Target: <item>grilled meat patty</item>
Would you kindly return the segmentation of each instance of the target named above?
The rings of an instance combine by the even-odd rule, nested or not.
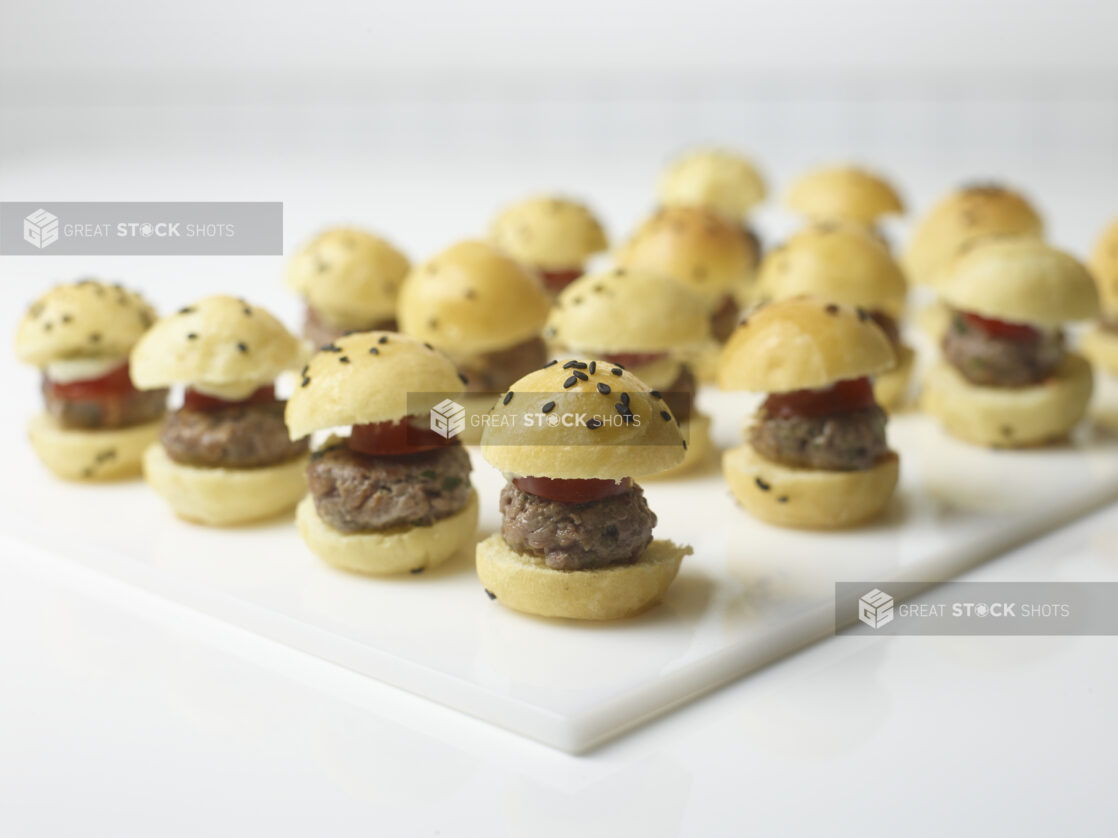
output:
[[[879,406],[816,417],[771,417],[761,408],[750,431],[750,441],[754,449],[767,459],[792,467],[839,471],[868,469],[875,465],[888,450],[885,435],[886,415]]]
[[[309,488],[319,516],[331,526],[342,532],[376,531],[406,525],[428,525],[459,512],[467,503],[471,489],[469,477],[471,466],[467,451],[459,444],[450,444],[434,450],[410,454],[373,456],[354,451],[342,443],[315,453],[307,470]]]
[[[949,327],[942,340],[942,349],[945,357],[968,380],[976,385],[999,387],[1021,387],[1039,383],[1052,374],[1064,359],[1064,342],[1062,332],[1038,332],[1033,339],[1010,339],[993,336],[969,323],[956,311]]]
[[[675,418],[681,422],[688,421],[693,413],[693,403],[695,388],[695,379],[689,368],[684,366],[679,374],[669,387],[662,391],[663,400]]]
[[[476,356],[460,364],[460,369],[467,379],[466,388],[468,392],[503,392],[513,383],[527,374],[543,366],[548,360],[547,347],[541,338],[533,338],[529,340],[507,348]]]
[[[715,340],[722,343],[726,341],[738,325],[740,313],[739,307],[732,297],[727,296],[720,307],[711,315],[711,333]]]
[[[649,509],[641,488],[636,485],[624,494],[584,503],[564,503],[529,494],[509,482],[501,492],[502,536],[513,550],[542,557],[550,568],[558,570],[585,570],[633,562],[653,540],[651,533],[657,521],[656,515]]]
[[[315,347],[320,347],[331,343],[348,333],[356,331],[397,331],[397,323],[395,319],[390,318],[358,328],[342,329],[329,323],[311,306],[307,306],[304,319],[303,336],[312,342]]]
[[[165,413],[168,389],[162,389],[130,392],[125,394],[78,400],[62,398],[55,394],[48,380],[44,377],[41,388],[46,411],[65,428],[89,430],[117,429],[143,424],[157,420]]]
[[[181,409],[167,416],[161,431],[161,442],[171,459],[181,464],[200,467],[218,467],[248,469],[266,467],[289,461],[308,451],[308,440],[291,441],[284,421],[284,401],[244,406],[233,406],[212,410],[195,410]]]

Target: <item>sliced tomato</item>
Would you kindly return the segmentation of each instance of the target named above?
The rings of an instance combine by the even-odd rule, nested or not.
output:
[[[125,362],[100,377],[63,383],[47,380],[53,396],[71,401],[83,401],[103,399],[125,395],[136,392],[129,375],[129,364]]]
[[[774,393],[769,395],[764,404],[766,415],[775,418],[815,417],[853,411],[872,407],[876,404],[871,381],[867,378],[862,378],[840,381],[828,388],[809,390],[800,390],[783,393]]]
[[[389,455],[413,453],[437,449],[452,442],[429,429],[413,425],[404,419],[394,422],[385,422],[354,425],[348,440],[349,448],[358,452],[373,455]]]
[[[1025,341],[1039,339],[1041,335],[1040,331],[1033,327],[1025,324],[1009,322],[983,316],[968,312],[961,312],[960,315],[966,324],[985,333],[992,338],[1015,341]]]
[[[632,481],[629,477],[618,481],[606,479],[558,479],[539,477],[519,477],[513,479],[512,483],[524,492],[555,501],[566,503],[584,503],[624,494],[632,488]]]
[[[667,353],[623,353],[607,354],[603,356],[603,359],[626,368],[630,368],[637,367],[657,361],[667,357]]]
[[[270,403],[275,401],[274,385],[270,384],[259,388],[243,400],[227,400],[205,394],[191,388],[185,389],[183,407],[188,410],[202,411],[213,410],[234,406],[244,406]]]
[[[553,270],[541,270],[540,274],[545,286],[553,292],[557,293],[561,291],[568,285],[583,275],[583,268],[571,268],[573,269]]]

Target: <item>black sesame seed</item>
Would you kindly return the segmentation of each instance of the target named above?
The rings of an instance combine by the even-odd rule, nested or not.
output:
[[[237,342],[237,349],[242,353],[248,353],[248,346],[243,342]]]
[[[834,304],[828,304],[825,308],[826,313],[832,315],[836,315],[839,311],[838,305]]]
[[[575,360],[571,360],[563,365],[563,369],[587,369],[587,364],[583,362]]]
[[[328,343],[320,347],[320,351],[325,352],[342,352],[341,348],[334,343]]]
[[[462,373],[459,373],[458,376],[463,385],[468,385],[468,379],[466,375]]]
[[[685,451],[687,448],[687,442],[686,440],[682,440],[682,446]]]
[[[580,370],[572,370],[572,375],[582,381],[588,381],[588,375]]]
[[[99,343],[101,340],[101,333],[97,332],[94,332],[89,335],[89,341],[93,343]]]
[[[776,500],[780,503],[787,503],[789,499],[788,496],[779,496]]]
[[[541,411],[546,414],[551,412],[555,408],[556,404],[554,401],[548,401],[541,407]]]
[[[488,589],[484,589],[486,594],[491,601],[497,599],[497,597],[493,592]]]
[[[618,363],[615,362],[615,366],[623,370],[627,369],[626,368],[624,364]]]
[[[596,361],[590,361],[588,369],[589,373],[592,375],[596,373]]]
[[[569,376],[563,384],[564,389],[569,389],[577,384],[578,380],[574,375]]]
[[[1000,428],[1001,435],[1008,437],[1013,435],[1013,427],[1005,425]]]
[[[426,569],[423,567],[418,567],[410,570],[409,573],[415,575],[422,573]]]
[[[438,329],[438,322],[437,318],[430,318],[428,321],[428,327],[431,329]]]
[[[763,491],[769,491],[772,486],[760,477],[756,477],[755,480],[757,487]]]
[[[513,392],[509,391],[511,392],[506,393],[505,397],[503,399],[503,405],[508,405],[511,401],[513,397]]]
[[[301,382],[301,387],[306,387],[311,383],[311,379],[308,377],[304,376]]]
[[[429,343],[426,342],[423,344],[425,348],[429,350],[434,351],[434,350],[433,346]]]
[[[630,395],[626,392],[622,392],[620,395],[620,399],[623,404],[628,405],[630,401]]]
[[[593,430],[601,427],[603,423],[602,420],[596,417],[592,417],[585,422],[587,428]]]
[[[350,362],[350,358],[349,360],[348,356],[343,355],[338,358],[340,363],[345,364],[351,363]]]
[[[553,359],[544,365],[542,368],[545,369],[555,365],[558,363],[558,359]]]
[[[650,395],[657,399],[661,399],[662,397],[660,391],[654,389],[650,391]]]
[[[187,333],[186,338],[189,340],[193,340],[197,339],[198,335],[194,332],[189,332],[191,333]]]
[[[71,315],[67,314],[63,314],[60,321],[64,324],[69,324],[72,320]]]
[[[307,373],[309,370],[309,363],[308,365],[304,365],[300,373],[301,377],[306,377]]]
[[[612,391],[609,385],[603,382],[599,382],[597,385],[598,392],[604,395],[607,395]]]
[[[379,338],[378,341],[379,344],[384,344],[388,343],[389,339],[388,336],[384,335]]]
[[[868,313],[862,308],[858,307],[856,311],[859,321],[866,321],[869,317]]]
[[[193,313],[196,308],[189,306],[179,309],[178,314],[183,315]]]
[[[251,308],[247,306],[243,307],[243,312],[245,316],[250,316],[254,313],[253,312]]]
[[[664,410],[660,412],[661,418],[665,421],[670,421],[672,417],[668,411]]]
[[[379,354],[379,349],[375,346],[369,348],[369,354],[375,355]]]
[[[622,374],[622,369],[617,367],[615,367],[611,369],[611,373],[616,376],[621,376]]]

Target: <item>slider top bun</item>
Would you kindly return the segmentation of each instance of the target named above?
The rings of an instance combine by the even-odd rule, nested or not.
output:
[[[398,303],[398,315],[401,331],[446,351],[453,357],[488,352],[512,346],[540,335],[551,303],[539,279],[513,259],[482,241],[462,241],[412,270],[402,286]]]
[[[786,198],[786,204],[789,208],[814,220],[846,220],[872,226],[880,216],[904,213],[904,202],[892,185],[875,173],[853,166],[837,166],[817,169],[804,175],[793,184]]]
[[[1089,266],[1095,279],[1104,311],[1111,316],[1118,314],[1118,218],[1100,236],[1092,253]]]
[[[587,366],[579,371],[589,380],[582,381],[560,362],[528,374],[512,385],[508,394],[493,407],[480,444],[486,460],[507,475],[581,479],[619,479],[657,473],[682,462],[685,454],[681,432],[667,405],[633,374],[605,361],[594,361],[595,372],[589,372],[590,358],[576,362]],[[626,394],[633,419],[624,423],[616,406],[623,403],[621,394]],[[588,427],[597,416],[603,419],[601,426]]]
[[[182,384],[238,385],[254,383],[269,384],[280,372],[299,366],[305,354],[303,344],[266,310],[235,297],[219,295],[206,298],[162,318],[135,345],[131,354],[131,379],[142,390]]]
[[[708,310],[716,310],[727,297],[739,292],[752,276],[757,255],[739,226],[709,211],[696,207],[664,207],[642,224],[618,254],[617,261],[621,267],[664,274],[684,284],[706,303]]]
[[[141,296],[118,285],[111,285],[90,279],[84,279],[75,283],[56,286],[33,302],[18,326],[15,345],[16,353],[21,361],[41,367],[55,361],[88,358],[124,358],[144,333],[156,320],[155,311]]]
[[[607,249],[606,235],[599,221],[585,205],[568,199],[542,195],[530,197],[507,207],[495,218],[491,228],[491,240],[497,248],[523,264],[548,270],[580,268],[591,256]]]
[[[615,353],[661,352],[694,346],[707,338],[710,324],[707,308],[700,299],[684,286],[672,279],[646,271],[618,268],[605,272],[583,276],[566,287],[556,300],[548,322],[548,336],[573,351]]]
[[[705,208],[737,222],[767,196],[764,180],[752,162],[743,156],[730,151],[715,149],[704,149],[694,151],[679,157],[666,168],[659,181],[658,194],[662,205],[670,207],[679,206]]]
[[[397,421],[409,415],[420,415],[443,399],[464,392],[464,386],[453,363],[444,354],[413,338],[393,332],[371,331],[346,335],[315,354],[303,370],[300,380],[286,405],[285,419],[291,438],[298,439],[318,430],[357,424]]]
[[[865,311],[812,298],[798,298],[767,304],[754,311],[733,333],[721,352],[717,378],[719,387],[725,390],[744,390],[776,393],[827,387],[838,381],[875,375],[891,369],[896,363],[895,352],[887,336]]]
[[[920,283],[935,284],[941,271],[948,266],[960,248],[979,238],[990,235],[1028,235],[1040,238],[1044,232],[1043,221],[1037,212],[1022,195],[998,185],[979,184],[964,187],[946,196],[929,211],[917,225],[904,256],[904,265],[911,279]]]
[[[366,324],[395,317],[397,291],[410,267],[407,257],[384,239],[364,231],[350,228],[334,228],[322,232],[293,256],[287,267],[286,282],[294,290],[303,296],[311,307],[338,323]]]
[[[1098,314],[1099,299],[1094,281],[1086,268],[1073,257],[1032,237],[997,237],[980,241],[957,256],[945,271],[938,288],[941,298],[954,308],[1002,320],[1046,326],[1057,326],[1067,321],[1089,318]]]
[[[766,254],[761,265],[758,280],[759,299],[776,300],[805,295],[852,306],[881,311],[896,319],[902,314],[906,303],[907,286],[900,267],[882,242],[862,227],[829,223],[808,227],[794,234],[782,245]]]

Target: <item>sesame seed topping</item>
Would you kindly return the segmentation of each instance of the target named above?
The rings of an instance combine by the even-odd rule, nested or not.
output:
[[[94,332],[89,335],[89,341],[93,343],[99,343],[102,336],[100,332]]]
[[[756,477],[755,480],[757,487],[763,491],[769,491],[772,486],[760,477]]]
[[[369,354],[375,355],[379,354],[379,350],[376,346],[372,346],[369,350]]]
[[[672,417],[670,413],[663,409],[660,413],[661,418],[665,421],[670,421]]]
[[[569,389],[577,384],[578,380],[574,375],[572,375],[566,379],[563,385],[564,389]]]
[[[341,348],[334,343],[329,343],[320,347],[320,351],[327,352],[342,352]]]
[[[248,306],[247,305],[243,307],[243,312],[245,316],[251,316],[253,313],[252,309]]]
[[[650,391],[650,395],[657,399],[662,399],[662,395],[661,395],[660,391],[654,389]]]
[[[193,313],[196,308],[189,306],[179,309],[178,314],[183,315]]]
[[[611,373],[616,376],[621,376],[622,374],[622,369],[618,367],[615,367],[611,369]]]
[[[607,395],[612,391],[609,385],[603,382],[599,382],[597,385],[598,392],[604,395]]]
[[[428,327],[431,329],[438,329],[438,319],[433,317],[428,320]]]
[[[309,370],[309,364],[304,366],[299,374],[303,377],[307,376],[306,375]]]
[[[552,411],[557,404],[553,401],[548,401],[541,407],[541,411],[546,414]]]
[[[596,361],[590,361],[588,369],[589,373],[592,375],[596,373]]]
[[[825,308],[826,313],[832,315],[836,315],[839,311],[839,307],[835,304],[828,304]]]
[[[630,404],[630,396],[628,392],[622,392],[620,395],[620,401],[626,405]]]
[[[866,321],[869,317],[868,313],[862,308],[858,307],[856,311],[859,321]]]
[[[60,321],[64,324],[69,324],[72,320],[72,316],[68,314],[63,314]]]
[[[488,589],[484,589],[486,594],[491,601],[497,599],[497,595]]]
[[[429,350],[434,351],[434,350],[433,346],[429,343],[426,342],[423,344],[425,348]]]
[[[350,358],[349,360],[348,356],[343,355],[338,358],[340,363],[345,364],[351,363],[350,362]]]
[[[780,503],[787,503],[789,499],[788,496],[784,495],[785,496],[779,496],[776,500]]]
[[[542,369],[545,369],[555,365],[558,363],[558,359],[554,359],[543,365]]]
[[[388,343],[389,339],[388,336],[384,335],[378,339],[378,343],[383,345],[384,344]]]
[[[304,376],[301,382],[301,387],[306,388],[311,382],[310,377]]]
[[[572,375],[582,381],[588,381],[588,375],[580,370],[574,369],[576,370],[572,370]]]
[[[587,364],[583,362],[575,360],[571,360],[563,365],[563,369],[578,369],[582,370],[587,368]]]
[[[422,573],[426,569],[422,566],[420,567],[414,568],[409,571],[410,574],[415,575]]]
[[[682,441],[682,446],[685,451],[687,448],[687,441],[685,440]]]
[[[243,342],[237,342],[237,349],[242,353],[248,353],[248,346]]]
[[[458,376],[463,385],[468,385],[468,379],[466,375],[460,372]]]
[[[508,405],[511,401],[513,397],[513,392],[509,391],[511,392],[506,393],[505,397],[503,399],[503,405]]]
[[[189,332],[191,333],[187,333],[186,338],[189,340],[196,340],[198,336],[198,334],[194,332]]]
[[[592,417],[585,422],[587,428],[593,430],[601,427],[603,423],[602,420],[596,417]]]

